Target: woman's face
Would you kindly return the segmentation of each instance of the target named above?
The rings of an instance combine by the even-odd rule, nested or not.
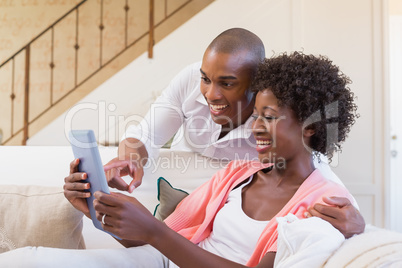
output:
[[[207,50],[204,55],[201,70],[201,91],[205,98],[209,106],[211,116],[215,123],[219,124],[232,129],[244,123],[250,117],[254,105],[252,92],[249,91],[253,72],[253,67],[246,52],[240,52],[236,54],[220,53],[213,50]]]
[[[258,152],[260,162],[267,163],[277,163],[280,161],[285,161],[285,163],[295,157],[300,153],[305,154],[306,150],[304,146],[303,137],[302,124],[295,118],[293,111],[285,106],[278,106],[278,100],[269,88],[257,93],[253,114],[252,116],[254,119],[252,128],[257,144],[256,148]]]

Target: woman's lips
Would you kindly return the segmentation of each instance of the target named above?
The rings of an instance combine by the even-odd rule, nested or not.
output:
[[[256,148],[257,152],[261,153],[264,152],[270,148],[272,144],[272,141],[270,140],[256,140],[256,144],[257,144]]]

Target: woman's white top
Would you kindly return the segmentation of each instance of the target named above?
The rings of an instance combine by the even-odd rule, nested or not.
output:
[[[245,214],[242,208],[242,188],[252,181],[252,175],[248,181],[230,192],[226,203],[216,215],[213,225],[213,230],[208,238],[198,244],[200,247],[208,251],[225,258],[245,265],[253,253],[259,237],[269,221],[259,221],[251,218]]]

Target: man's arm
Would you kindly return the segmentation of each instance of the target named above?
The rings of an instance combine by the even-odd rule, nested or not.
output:
[[[315,216],[325,220],[329,222],[345,236],[345,238],[349,238],[356,234],[364,233],[365,228],[365,223],[364,219],[360,213],[351,203],[347,198],[341,197],[324,197],[323,200],[329,206],[318,203],[308,209],[309,214],[307,217]]]
[[[182,106],[188,96],[196,89],[195,84],[200,83],[194,79],[194,69],[199,74],[199,64],[192,64],[180,72],[170,83],[167,87],[151,106],[145,117],[140,122],[138,126],[129,126],[126,131],[119,145],[118,157],[117,157],[105,165],[109,186],[113,187],[117,189],[131,192],[141,184],[143,173],[143,167],[149,159],[155,158],[159,149],[177,132],[184,122],[184,118]],[[128,185],[120,178],[128,174],[133,178],[132,182]]]

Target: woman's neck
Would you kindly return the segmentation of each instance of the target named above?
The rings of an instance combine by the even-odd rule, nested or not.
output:
[[[278,184],[295,184],[299,185],[313,172],[315,168],[313,162],[311,154],[309,157],[304,157],[301,159],[292,159],[285,162],[278,163],[274,164],[273,169],[266,174],[272,179],[276,179]]]

